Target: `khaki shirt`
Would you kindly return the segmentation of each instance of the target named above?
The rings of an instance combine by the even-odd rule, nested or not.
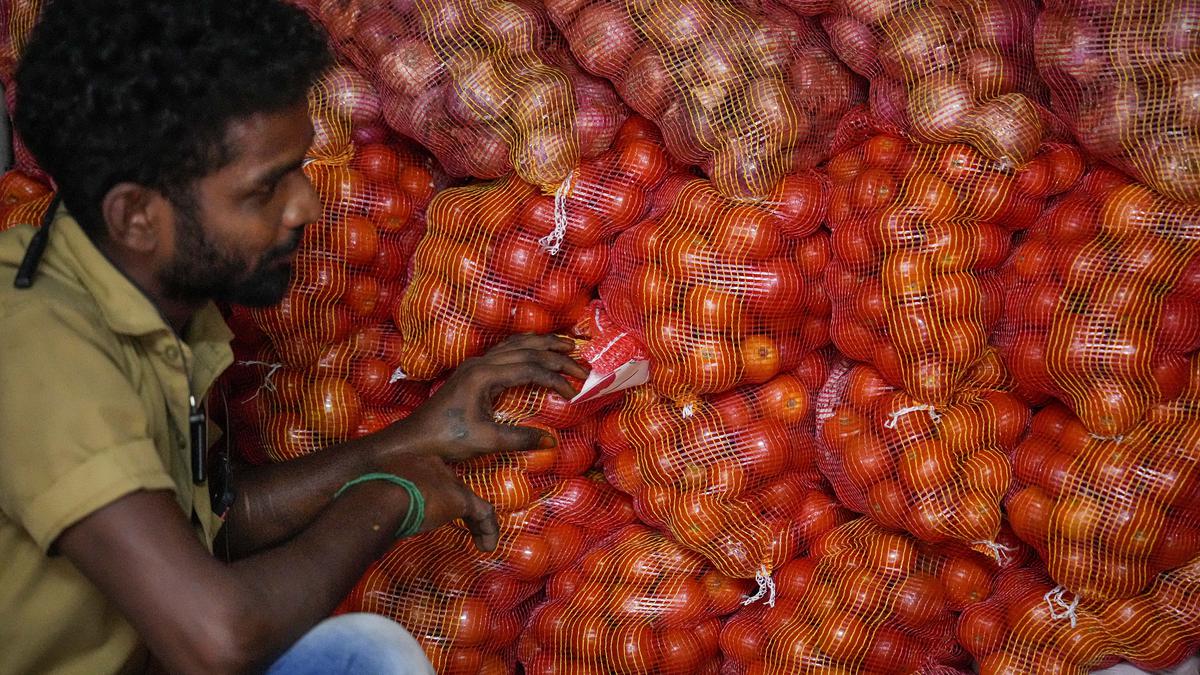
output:
[[[93,673],[134,672],[145,668],[146,652],[127,620],[67,559],[47,552],[64,529],[123,496],[139,490],[170,490],[208,548],[221,522],[212,514],[206,486],[192,484],[189,443],[189,384],[198,401],[232,360],[230,332],[213,304],[196,314],[184,339],[180,341],[148,298],[107,260],[65,210],[59,210],[32,289],[15,290],[12,278],[35,229],[24,225],[0,234],[0,673]]]

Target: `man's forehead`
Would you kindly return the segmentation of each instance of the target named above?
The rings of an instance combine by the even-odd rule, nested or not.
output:
[[[229,160],[224,168],[240,173],[257,171],[268,165],[294,161],[306,152],[311,140],[313,130],[306,105],[298,105],[284,111],[265,113],[255,113],[245,117],[234,119],[226,126],[225,145],[229,154]]]

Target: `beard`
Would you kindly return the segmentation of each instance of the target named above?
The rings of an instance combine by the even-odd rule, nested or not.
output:
[[[286,293],[292,277],[291,256],[299,245],[303,230],[297,229],[289,243],[270,249],[264,253],[255,267],[250,267],[251,263],[224,250],[209,238],[199,219],[196,206],[180,199],[176,205],[176,254],[160,275],[160,281],[168,297],[185,302],[194,303],[213,300],[253,307],[267,307],[279,303]]]

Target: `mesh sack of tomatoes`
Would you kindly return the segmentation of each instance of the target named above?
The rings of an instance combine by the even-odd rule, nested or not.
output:
[[[847,150],[836,155],[827,166],[834,187],[829,211],[833,259],[825,278],[833,306],[832,337],[841,352],[853,359],[875,365],[888,381],[923,403],[941,405],[952,395],[957,384],[983,352],[1000,318],[1004,296],[997,269],[1010,253],[1012,232],[1032,226],[1049,195],[1065,191],[1082,174],[1083,158],[1075,148],[1049,143],[1019,171],[987,158],[965,144],[935,145],[920,144],[872,131],[872,121],[856,114],[845,121]]]
[[[679,405],[649,386],[630,391],[622,405],[611,410],[601,424],[602,464],[613,486],[634,496],[634,504],[642,521],[669,532],[681,544],[704,555],[721,573],[738,578],[756,578],[767,590],[772,569],[805,550],[818,537],[846,519],[848,514],[829,496],[816,470],[810,393],[816,383],[805,383],[800,374],[785,373],[763,383]],[[825,371],[825,363],[817,363],[808,370]]]
[[[339,611],[365,611],[389,616],[405,627],[421,644],[437,671],[444,675],[475,675],[479,673],[513,673],[516,643],[537,595],[543,590],[548,576],[572,568],[587,548],[616,529],[633,522],[633,513],[627,498],[608,487],[599,479],[576,477],[561,481],[548,493],[519,511],[501,513],[499,543],[494,553],[477,552],[467,531],[459,525],[448,525],[428,533],[398,542],[385,556],[371,566],[341,605]]]
[[[22,224],[40,225],[54,198],[53,189],[41,180],[19,169],[12,169],[0,176],[0,231]]]
[[[18,62],[30,33],[38,19],[43,0],[13,0],[0,7],[0,79],[6,88],[10,86]]]
[[[718,617],[734,612],[747,597],[751,583],[723,575],[695,553],[641,524],[631,524],[613,533],[586,552],[577,564],[549,578],[545,600],[534,610],[519,641],[518,654],[527,675],[566,673],[573,675],[655,673],[661,675],[718,674]]]
[[[990,352],[959,385],[952,397],[935,409],[890,384],[870,365],[843,363],[836,365],[817,402],[822,448],[817,463],[844,505],[889,527],[904,530],[927,542],[952,540],[994,551],[1001,524],[1001,501],[1009,489],[1012,475],[1008,455],[1016,446],[1030,421],[1029,407],[1004,389],[1006,377],[997,354]]]
[[[1034,157],[1053,121],[1042,104],[1048,99],[1035,67],[1032,40],[1038,6],[1033,0],[842,0],[822,19],[837,55],[858,73],[870,79],[870,106],[893,133],[903,132],[922,142],[970,144],[988,158],[1018,165]]]
[[[699,179],[668,183],[671,201],[658,217],[646,218],[619,237],[612,252],[610,269],[599,290],[613,320],[632,332],[647,346],[651,359],[651,378],[657,388],[671,398],[724,391],[744,383],[760,383],[796,366],[806,353],[827,344],[830,307],[821,278],[829,257],[829,235],[819,228],[824,213],[825,183],[820,173],[804,173],[786,177],[770,203],[751,204],[733,201],[720,195],[710,182]]]
[[[536,187],[515,176],[493,182],[440,191],[427,212],[428,227],[413,258],[412,279],[393,315],[408,345],[402,369],[407,377],[426,380],[484,350],[509,334],[522,332],[545,333],[571,326],[586,308],[609,263],[611,238],[637,221],[646,208],[647,197],[668,170],[667,160],[648,121],[633,118],[625,124],[613,148],[595,160],[584,160],[572,176],[570,189],[553,196],[542,195]]]
[[[819,541],[810,557],[797,558],[783,565],[777,575],[778,599],[774,606],[754,605],[741,610],[724,624],[720,641],[727,675],[790,675],[821,672],[898,674],[956,672],[948,666],[960,664],[964,656],[954,642],[954,611],[991,595],[995,570],[987,558],[960,545],[926,545],[899,533],[888,531],[864,517],[838,527]]]
[[[1137,596],[1103,604],[1099,617],[1105,630],[1116,644],[1116,651],[1122,658],[1147,671],[1160,671],[1170,668],[1195,653],[1200,646],[1200,557],[1182,566],[1159,575],[1145,592]]]
[[[1180,398],[1153,406],[1145,419],[1120,439],[1095,438],[1079,420],[1060,404],[1051,404],[1034,416],[1030,434],[1011,455],[1017,484],[1005,504],[1016,533],[1039,550],[1053,579],[1084,598],[1104,600],[1126,597],[1140,592],[1159,572],[1179,566],[1200,552],[1200,359],[1193,361],[1191,380]]]
[[[786,11],[742,9],[717,0],[673,0],[662,2],[623,0],[551,0],[545,3],[550,18],[562,31],[575,57],[586,70],[611,80],[624,100],[637,112],[655,121],[663,130],[669,152],[682,162],[703,167],[722,193],[732,197],[767,197],[785,175],[816,165],[827,157],[838,116],[863,97],[860,84],[832,54],[826,38],[814,22]]]
[[[397,2],[386,0],[367,0],[352,2],[321,2],[314,14],[326,26],[335,49],[375,81],[381,94],[383,117],[390,127],[429,148],[451,175],[495,179],[514,171],[524,180],[549,190],[561,185],[578,163],[605,151],[628,112],[609,84],[575,67],[540,5],[502,0],[468,0]]]
[[[1050,90],[1052,110],[1066,122],[1089,153],[1124,170],[1162,194],[1189,203],[1200,199],[1200,40],[1196,34],[1200,10],[1194,3],[1165,0],[1049,0],[1038,19],[1034,42],[1037,67]]]
[[[1126,434],[1153,405],[1178,397],[1188,381],[1190,355],[1200,348],[1200,238],[1196,235],[1200,209],[1164,198],[1108,169],[1098,168],[1054,206],[1016,249],[1004,272],[1009,298],[998,338],[1023,393],[1032,402],[1040,404],[1052,397],[1067,403],[1092,433],[1109,438]]]

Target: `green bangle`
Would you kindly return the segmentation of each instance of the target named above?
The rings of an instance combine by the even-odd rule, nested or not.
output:
[[[334,494],[334,499],[339,498],[349,488],[361,483],[379,480],[386,481],[404,488],[409,497],[408,510],[404,520],[395,535],[397,539],[403,538],[417,534],[425,518],[425,501],[422,494],[415,484],[408,480],[393,474],[377,472],[365,474],[346,483]]]

